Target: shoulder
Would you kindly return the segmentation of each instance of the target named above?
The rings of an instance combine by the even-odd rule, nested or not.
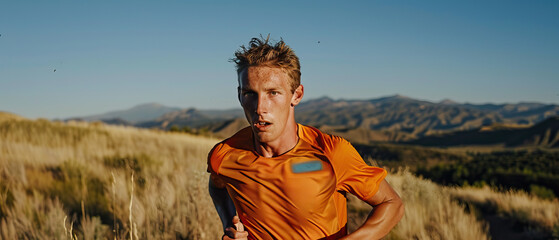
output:
[[[222,162],[230,152],[238,150],[246,150],[250,151],[251,146],[252,142],[252,133],[249,127],[248,127],[239,131],[231,137],[224,140],[216,144],[208,154],[208,167],[214,172],[218,173],[218,169]]]
[[[326,152],[331,152],[336,150],[342,147],[342,148],[347,147],[351,145],[347,140],[341,137],[325,133],[316,128],[299,124],[300,131],[299,132],[299,137],[308,142],[312,145]]]

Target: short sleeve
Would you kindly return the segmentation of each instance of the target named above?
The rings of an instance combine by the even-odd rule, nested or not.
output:
[[[223,188],[225,187],[225,183],[220,177],[218,173],[218,170],[220,165],[223,160],[224,155],[222,149],[224,144],[222,143],[218,143],[218,144],[214,146],[210,152],[209,151],[207,162],[207,170],[210,174],[210,179],[214,185],[215,186],[219,188]]]
[[[376,194],[381,182],[383,181],[387,174],[386,170],[378,167],[373,167],[366,164],[360,155],[348,141],[339,137],[333,137],[331,148],[330,161],[336,174],[337,184],[337,190],[348,192],[363,200],[369,199]]]

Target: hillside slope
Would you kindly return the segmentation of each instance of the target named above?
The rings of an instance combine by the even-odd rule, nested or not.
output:
[[[0,239],[68,239],[71,228],[78,239],[128,239],[131,231],[140,239],[218,239],[222,235],[221,224],[207,193],[206,157],[208,152],[217,140],[203,137],[127,127],[111,126],[99,123],[69,122],[51,122],[46,120],[6,119],[0,115]]]
[[[430,135],[474,129],[498,123],[503,124],[523,125],[530,126],[549,117],[559,115],[559,106],[555,105],[533,104],[524,103],[516,104],[488,105],[435,103],[413,99],[397,95],[396,96],[367,100],[334,100],[327,98],[318,99],[306,102],[300,105],[297,110],[297,120],[303,123],[315,126],[327,126],[332,129],[343,129],[339,131],[331,131],[335,134],[361,129],[357,132],[370,131],[381,131],[388,135],[390,141],[402,141],[411,140]],[[369,140],[373,142],[374,138]]]
[[[135,106],[129,109],[123,110],[114,111],[90,116],[72,118],[77,120],[94,121],[114,121],[114,119],[120,120],[119,124],[125,123],[128,124],[132,124],[140,122],[147,121],[157,118],[164,114],[175,111],[179,111],[180,108],[173,107],[169,107],[156,103],[148,103]]]
[[[128,239],[131,232],[139,239],[219,239],[222,234],[221,225],[207,193],[206,157],[209,150],[219,140],[189,135],[119,126],[110,126],[100,123],[33,121],[10,115],[0,114],[0,239],[67,239],[70,234],[75,234],[78,239]],[[452,200],[448,189],[416,177],[407,172],[390,174],[388,179],[406,203],[408,209],[405,217],[386,239],[488,239],[484,222],[478,220],[474,214],[466,212],[464,206]],[[554,217],[559,210],[555,203],[530,200],[525,204],[509,212],[530,212],[521,216],[540,225],[538,212],[533,206],[541,206]],[[356,201],[349,200],[349,229],[355,229],[371,209]]]
[[[479,145],[498,145],[510,147],[538,147],[555,148],[559,147],[559,117],[551,117],[531,127],[510,126],[499,124],[491,126],[487,126],[465,131],[459,131],[445,134],[430,136],[406,142],[410,144],[426,146],[456,146]]]
[[[394,142],[415,140],[423,137],[459,131],[474,130],[486,126],[497,125],[531,126],[550,117],[559,115],[559,106],[534,103],[504,104],[500,105],[486,104],[482,105],[464,104],[458,104],[447,101],[440,103],[435,103],[413,99],[397,95],[389,97],[366,100],[334,100],[327,97],[305,101],[296,107],[296,119],[300,123],[317,127],[326,132],[344,137],[354,142],[364,144],[382,141],[389,141]],[[210,129],[216,129],[215,125],[221,126],[231,120],[221,120],[221,122],[212,123],[205,126]]]
[[[447,99],[437,103],[414,99],[399,95],[386,97],[361,100],[332,99],[325,97],[304,101],[296,107],[296,118],[298,122],[317,127],[330,133],[342,136],[355,142],[366,144],[381,141],[409,141],[432,135],[459,131],[474,130],[482,127],[497,124],[531,126],[550,117],[559,115],[559,105],[532,103],[502,104],[459,104]],[[150,128],[168,129],[172,126],[183,127],[213,129],[231,129],[246,126],[233,119],[245,118],[241,109],[221,110],[202,110],[190,108],[172,111],[145,121],[136,122],[134,126]],[[110,115],[114,118],[127,119],[121,116]],[[123,124],[121,120],[112,120],[112,122]],[[221,133],[213,132],[219,137]],[[224,125],[236,124],[228,127]]]
[[[4,121],[13,120],[19,120],[24,118],[15,114],[7,112],[0,111],[0,122]]]

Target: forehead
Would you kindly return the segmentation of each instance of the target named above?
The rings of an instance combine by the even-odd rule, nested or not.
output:
[[[286,71],[280,68],[273,67],[257,66],[251,66],[243,70],[239,75],[239,83],[241,87],[271,86],[278,87],[289,87],[290,80],[289,76]]]

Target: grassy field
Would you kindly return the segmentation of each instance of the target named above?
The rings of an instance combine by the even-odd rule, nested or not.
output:
[[[122,127],[115,127],[99,124],[71,123],[67,124],[42,120],[12,120],[0,120],[0,239],[71,239],[70,234],[76,235],[78,239],[217,239],[221,236],[219,220],[207,191],[206,155],[217,140],[181,134],[176,134]]]
[[[222,233],[218,217],[207,191],[206,157],[209,150],[219,140],[209,138],[178,133],[76,122],[65,123],[42,120],[28,120],[0,112],[0,239],[219,239]],[[490,239],[490,228],[480,213],[484,208],[496,209],[493,214],[511,219],[523,219],[524,225],[552,236],[559,236],[559,202],[527,197],[521,192],[498,193],[490,189],[458,188],[443,187],[414,176],[407,171],[398,171],[389,175],[388,180],[401,195],[406,205],[406,215],[386,239]],[[349,197],[349,229],[355,229],[370,211],[370,207]],[[476,191],[484,191],[484,198],[478,198],[481,194]]]

